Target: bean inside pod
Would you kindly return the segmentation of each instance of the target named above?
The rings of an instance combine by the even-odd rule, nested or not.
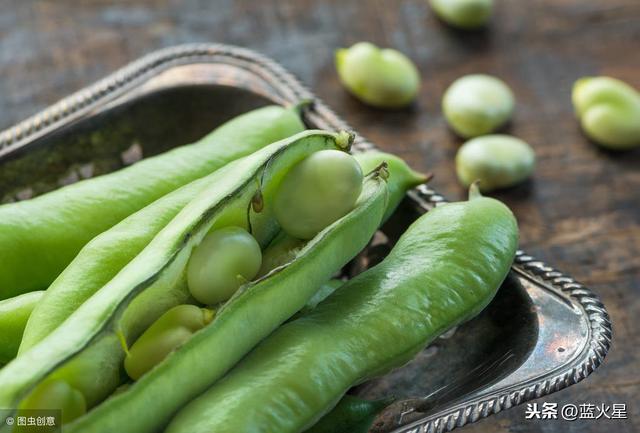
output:
[[[215,313],[212,310],[191,305],[179,305],[169,310],[165,313],[144,332],[128,351],[124,364],[125,369],[130,378],[136,380],[164,359],[167,355],[187,341],[193,334],[211,322]]]

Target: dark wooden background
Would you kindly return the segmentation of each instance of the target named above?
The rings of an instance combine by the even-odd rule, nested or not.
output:
[[[562,269],[600,293],[614,321],[614,346],[604,366],[585,382],[543,399],[559,403],[627,403],[630,421],[525,422],[523,407],[518,407],[465,428],[465,432],[637,432],[640,427],[640,341],[637,321],[640,311],[640,150],[617,154],[601,151],[582,135],[572,113],[570,94],[572,82],[583,75],[605,74],[618,77],[640,89],[640,0],[498,0],[492,25],[486,31],[467,33],[452,31],[435,18],[424,0],[259,0],[147,0],[141,1],[57,0],[0,0],[0,129],[7,127],[153,49],[185,42],[223,42],[254,48],[281,62],[362,133],[384,149],[402,155],[417,168],[435,173],[434,186],[452,200],[462,198],[465,193],[455,180],[453,158],[460,141],[448,131],[440,110],[441,94],[454,79],[465,73],[484,72],[502,77],[514,90],[517,101],[516,116],[507,131],[528,141],[536,150],[539,164],[531,183],[496,195],[514,210],[520,222],[522,248]],[[333,66],[333,49],[364,40],[399,49],[416,61],[424,82],[416,105],[407,110],[386,112],[365,107],[345,93],[339,84]]]

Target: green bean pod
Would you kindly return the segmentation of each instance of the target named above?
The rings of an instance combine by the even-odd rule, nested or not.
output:
[[[99,404],[119,385],[119,374],[124,356],[120,341],[133,342],[160,316],[171,307],[189,300],[185,271],[192,251],[212,229],[235,226],[248,230],[262,246],[266,246],[279,230],[272,209],[273,197],[282,179],[293,166],[312,153],[326,149],[348,149],[351,139],[350,134],[307,131],[265,148],[218,170],[197,197],[186,205],[133,260],[46,338],[11,362],[0,373],[0,407],[13,407],[44,380],[63,379],[86,397],[89,413],[66,427],[64,431],[127,431],[136,432],[155,431],[176,410],[204,390],[227,371],[257,343],[301,308],[323,282],[327,280],[366,244],[379,224],[386,204],[386,185],[380,170],[368,177],[355,209],[322,231],[307,243],[293,261],[277,268],[258,280],[244,284],[231,299],[221,306],[212,322],[143,376],[127,390]]]
[[[509,209],[497,200],[481,197],[476,189],[468,202],[450,203],[432,210],[412,224],[383,262],[347,282],[310,313],[281,327],[264,341],[218,383],[177,413],[165,433],[238,432],[249,433],[264,432],[293,433],[309,428],[324,414],[332,409],[349,388],[405,364],[438,335],[478,314],[491,300],[509,271],[516,250],[518,234],[516,221]]]
[[[312,296],[306,304],[303,309],[298,312],[295,317],[303,316],[307,314],[314,309],[323,301],[344,284],[344,281],[340,279],[331,279],[320,287],[316,293]]]
[[[296,111],[276,106],[270,106],[244,114],[226,123],[194,144],[180,147],[157,156],[145,159],[131,166],[113,173],[82,181],[29,200],[0,206],[0,300],[30,291],[46,289],[89,241],[121,220],[168,193],[219,168],[229,162],[251,153],[273,142],[302,131],[304,127]]]
[[[201,393],[237,362],[251,347],[270,333],[281,323],[302,307],[318,286],[364,246],[379,223],[385,208],[386,189],[378,172],[372,174],[365,183],[359,203],[353,211],[324,230],[301,250],[293,261],[275,269],[264,277],[244,287],[239,295],[223,306],[212,322],[163,362],[144,376],[127,391],[106,401],[92,412],[67,427],[66,432],[100,432],[107,431],[140,432],[155,431],[165,425],[172,413]],[[149,401],[148,395],[154,395],[153,402]]]
[[[0,366],[8,362],[17,355],[21,339],[28,320],[33,310],[41,300],[44,293],[43,291],[35,291],[26,294],[0,301]]]

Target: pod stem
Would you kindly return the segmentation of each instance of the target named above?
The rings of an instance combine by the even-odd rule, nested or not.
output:
[[[251,213],[252,209],[255,213],[260,213],[264,207],[264,199],[262,193],[262,178],[264,175],[264,171],[260,179],[256,178],[257,187],[256,191],[252,197],[247,207],[246,215],[247,219],[247,229],[249,233],[253,234],[251,219]]]
[[[259,213],[264,209],[264,200],[261,189],[258,189],[252,198],[251,203],[251,208],[252,208],[254,212]]]
[[[346,151],[350,150],[352,144],[355,138],[355,133],[343,130],[337,133],[336,136],[335,141],[339,148]]]
[[[480,182],[481,181],[477,180],[470,185],[469,190],[469,200],[473,200],[482,197],[479,186]]]

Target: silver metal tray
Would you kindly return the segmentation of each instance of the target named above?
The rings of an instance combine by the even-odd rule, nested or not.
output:
[[[302,99],[312,99],[315,103],[305,114],[305,122],[312,127],[331,129],[349,129],[348,125],[275,62],[248,50],[224,45],[198,44],[165,49],[146,56],[0,134],[0,202],[25,199],[74,181],[108,172],[139,159],[197,139],[223,121],[247,110],[271,103],[292,104]],[[495,299],[481,315],[437,340],[403,368],[355,388],[350,392],[366,397],[394,396],[399,399],[378,418],[371,430],[377,432],[439,432],[448,431],[532,399],[552,393],[583,380],[602,363],[611,343],[611,324],[605,307],[594,293],[565,274],[519,250],[511,272]],[[444,198],[426,185],[410,192],[395,216],[385,226],[370,247],[344,271],[354,274],[382,257],[403,229],[420,214],[444,202]],[[359,135],[353,150],[366,152],[376,147]]]

